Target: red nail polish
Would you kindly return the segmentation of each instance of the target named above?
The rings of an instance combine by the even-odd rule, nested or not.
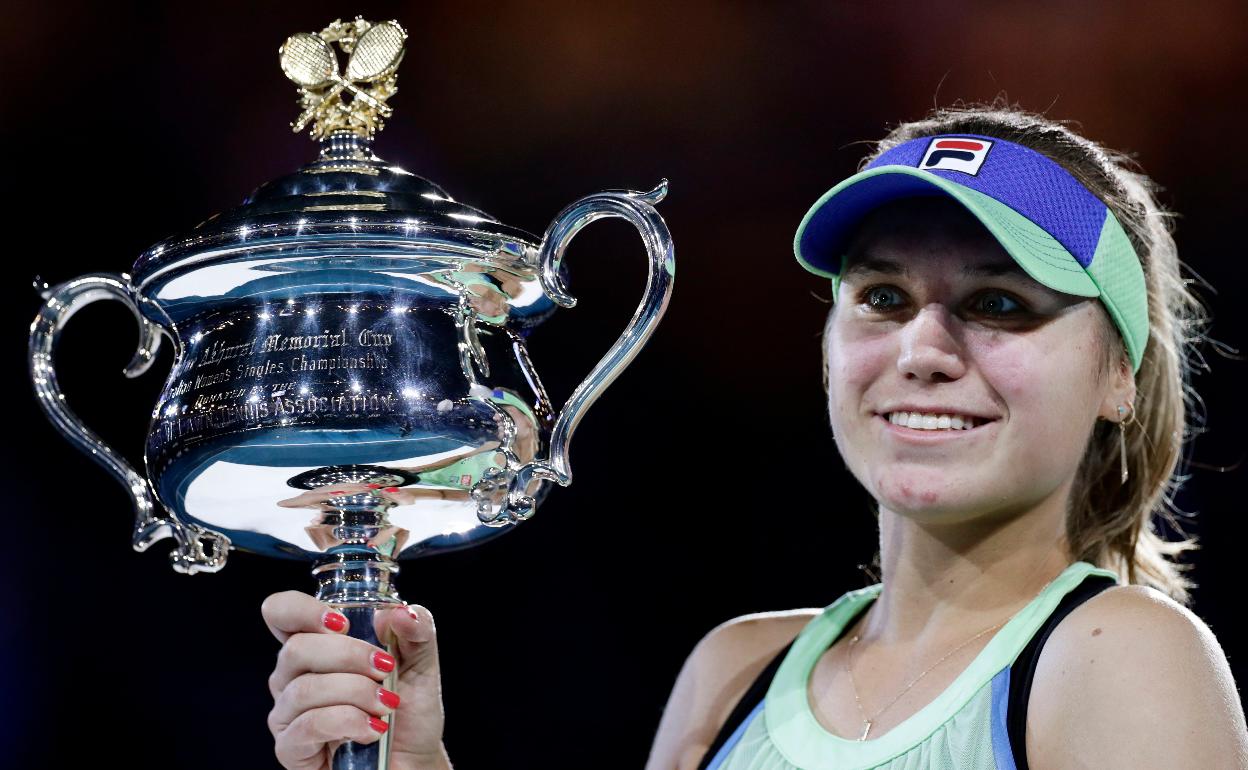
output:
[[[389,493],[396,493],[399,491],[397,487],[387,487],[382,491]]]
[[[365,486],[370,489],[378,489],[382,487],[382,484],[370,483]]]
[[[345,493],[343,491],[339,490],[334,490],[336,491],[331,491],[328,493],[332,496],[337,496],[342,495]]]
[[[382,720],[376,717],[369,717],[369,726],[375,731],[379,733],[385,733],[388,729],[388,725]]]
[[[378,688],[378,697],[382,704],[391,709],[397,709],[400,703],[400,699],[397,694],[384,688]]]
[[[323,625],[330,630],[334,632],[341,632],[346,628],[347,622],[346,618],[340,614],[331,610],[324,613],[322,620]]]
[[[372,654],[372,663],[373,667],[383,672],[390,672],[395,668],[396,662],[394,657],[384,652],[379,651]]]

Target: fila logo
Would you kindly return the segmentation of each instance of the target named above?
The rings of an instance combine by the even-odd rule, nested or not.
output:
[[[990,141],[966,138],[936,138],[929,145],[918,168],[925,170],[942,170],[957,171],[973,175],[977,175],[993,143]]]

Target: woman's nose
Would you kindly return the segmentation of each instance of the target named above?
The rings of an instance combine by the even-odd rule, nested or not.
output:
[[[924,381],[950,381],[958,379],[966,373],[966,364],[962,349],[954,332],[955,319],[944,305],[933,303],[920,309],[901,329],[901,342],[897,364],[900,372],[908,379],[916,379]]]

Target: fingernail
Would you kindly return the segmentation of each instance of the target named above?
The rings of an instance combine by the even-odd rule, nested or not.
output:
[[[397,487],[387,487],[383,489],[384,492],[391,493],[396,493],[399,491]]]
[[[375,731],[379,733],[385,733],[388,729],[388,725],[382,720],[376,717],[369,717],[369,726]]]
[[[345,493],[341,490],[336,490],[328,492],[332,496],[344,495],[343,494]]]
[[[410,617],[415,621],[419,622],[419,615],[414,609],[409,606],[406,609]]]
[[[372,654],[372,663],[373,667],[383,672],[390,672],[395,668],[396,662],[394,657],[384,652],[379,651]]]
[[[378,688],[378,697],[382,704],[391,709],[397,709],[400,703],[400,697],[395,693],[384,688]]]
[[[344,615],[331,610],[325,612],[322,618],[322,622],[325,627],[334,632],[341,632],[346,628],[347,620]]]
[[[382,484],[370,483],[365,486],[370,489],[378,489],[382,487]]]

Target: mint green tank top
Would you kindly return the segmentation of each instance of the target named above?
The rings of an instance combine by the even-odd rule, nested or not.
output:
[[[803,628],[779,667],[765,697],[727,741],[707,767],[712,770],[1015,770],[1005,725],[1010,666],[1067,593],[1093,573],[1117,579],[1116,573],[1075,561],[1014,616],[991,639],[966,669],[933,701],[881,737],[864,741],[846,739],[828,732],[817,721],[807,700],[808,681],[817,660],[851,622],[882,590],[879,584],[843,595]]]

